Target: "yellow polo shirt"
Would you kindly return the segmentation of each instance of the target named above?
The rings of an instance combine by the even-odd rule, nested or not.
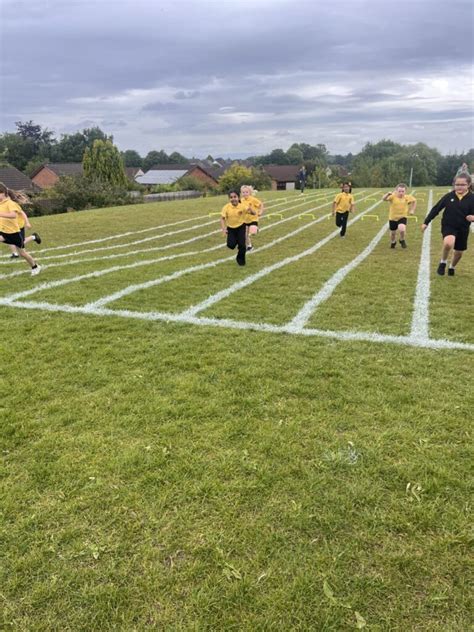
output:
[[[21,217],[21,209],[19,205],[15,202],[8,198],[0,202],[0,213],[7,213],[13,211],[17,214],[15,218],[6,218],[0,217],[0,232],[8,233],[9,234],[20,232],[19,217]]]
[[[245,220],[246,212],[248,205],[240,202],[235,206],[229,202],[222,208],[221,215],[225,220],[226,225],[231,228],[237,228],[243,224]]]
[[[349,193],[342,192],[337,194],[333,202],[336,204],[336,212],[343,213],[349,211],[352,205],[355,203],[353,195]]]
[[[389,212],[389,220],[393,220],[393,221],[408,217],[409,205],[416,201],[414,196],[410,195],[405,195],[401,198],[393,194],[388,197],[386,201],[390,203]]]
[[[245,217],[245,222],[248,223],[257,221],[258,222],[260,214],[260,210],[262,207],[262,202],[254,196],[250,196],[247,198],[242,198],[242,204],[248,208],[249,208],[257,213],[254,215],[248,212]]]

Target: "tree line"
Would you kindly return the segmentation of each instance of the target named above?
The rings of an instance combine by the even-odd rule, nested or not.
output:
[[[423,143],[405,145],[385,139],[375,143],[368,142],[358,154],[331,155],[324,144],[293,143],[286,151],[278,147],[267,154],[251,156],[245,161],[248,166],[259,167],[270,164],[285,165],[305,165],[308,176],[308,184],[321,187],[337,185],[343,179],[349,179],[355,187],[390,187],[399,182],[411,179],[412,186],[449,185],[458,167],[465,162],[473,172],[474,166],[474,148],[460,154],[443,155],[437,150]],[[58,140],[53,132],[30,121],[25,122],[17,121],[16,132],[6,132],[0,135],[0,162],[14,166],[30,176],[44,162],[61,163],[83,161],[86,150],[91,151],[95,140],[114,142],[113,138],[98,127],[87,128],[72,134],[63,134]],[[140,167],[145,171],[157,164],[185,164],[191,160],[176,151],[168,154],[163,150],[152,150],[143,157],[136,150],[128,149],[120,153],[124,167]]]

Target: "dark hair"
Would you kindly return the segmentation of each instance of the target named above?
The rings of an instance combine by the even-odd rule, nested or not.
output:
[[[343,182],[341,186],[341,190],[342,188],[343,190],[344,186],[348,186],[349,187],[349,191],[351,194],[352,190],[352,187],[350,182]]]
[[[233,189],[228,192],[228,196],[229,198],[231,194],[235,194],[239,197],[238,198],[240,202],[240,191],[236,190],[237,189]]]
[[[15,202],[20,204],[24,204],[29,203],[29,199],[23,192],[14,190],[8,188],[4,183],[0,182],[0,192],[4,194]]]

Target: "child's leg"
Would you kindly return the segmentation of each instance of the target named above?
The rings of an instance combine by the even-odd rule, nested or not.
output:
[[[25,259],[29,264],[31,268],[33,268],[37,266],[36,262],[30,254],[22,248],[18,248],[19,255]]]
[[[236,229],[231,228],[227,228],[227,247],[230,249],[234,250],[237,245],[237,242]]]
[[[19,258],[19,254],[18,254],[16,246],[12,245],[9,245],[9,246],[11,253],[11,258],[15,258],[15,259]]]
[[[451,263],[451,268],[455,268],[458,263],[462,257],[463,253],[463,251],[454,250],[453,255],[453,257]]]
[[[448,235],[444,237],[443,241],[443,245],[441,259],[442,262],[446,263],[451,252],[454,246],[455,240],[455,236],[453,235]]]
[[[340,234],[342,238],[346,233],[348,217],[348,211],[342,214],[341,215],[341,229]]]
[[[238,247],[238,252],[236,260],[239,265],[244,266],[246,262],[245,261],[247,247],[246,242],[247,231],[247,227],[245,224],[236,229],[236,239]]]

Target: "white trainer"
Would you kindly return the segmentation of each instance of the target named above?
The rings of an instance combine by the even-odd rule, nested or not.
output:
[[[36,267],[32,268],[31,271],[31,275],[34,276],[38,275],[39,274],[41,270],[41,266],[40,265],[36,265]]]

